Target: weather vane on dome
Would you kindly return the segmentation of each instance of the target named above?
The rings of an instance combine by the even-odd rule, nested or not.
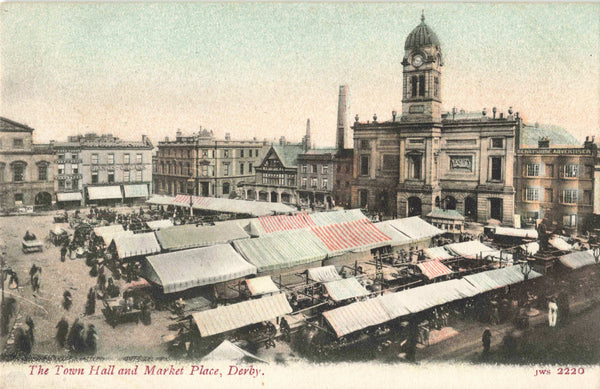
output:
[[[425,18],[424,13],[424,9],[422,9],[421,21],[424,22]]]

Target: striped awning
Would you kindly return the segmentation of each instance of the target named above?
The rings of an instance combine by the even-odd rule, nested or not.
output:
[[[172,200],[173,204],[180,205],[185,205],[189,206],[190,204],[190,196],[188,195],[178,195]],[[192,196],[193,205],[206,206],[210,205],[210,198],[206,197],[204,197]]]
[[[291,215],[263,216],[258,218],[259,222],[265,233],[270,233],[280,231],[292,230],[316,226],[316,223],[305,213],[297,213],[299,214]]]
[[[330,251],[335,252],[344,251],[359,248],[363,250],[367,250],[372,248],[385,246],[391,243],[391,238],[376,228],[370,221],[365,219],[332,225],[310,228],[325,245]]]
[[[274,295],[250,300],[195,313],[192,316],[202,337],[206,337],[226,332],[279,317],[290,313],[293,311],[284,293]]]
[[[316,282],[326,282],[338,280],[342,279],[342,278],[337,271],[334,265],[330,265],[328,266],[316,267],[307,269],[308,278]]]
[[[90,200],[115,199],[122,199],[121,189],[120,186],[101,186],[93,187],[91,186],[87,188],[89,201]]]
[[[352,277],[352,278],[341,279],[324,283],[324,285],[330,298],[334,301],[341,301],[346,300],[352,298],[365,296],[369,294],[368,290],[364,288],[356,278]]]
[[[421,271],[427,278],[431,279],[446,275],[454,273],[447,267],[437,260],[432,260],[434,261],[430,261],[417,264],[417,265]]]

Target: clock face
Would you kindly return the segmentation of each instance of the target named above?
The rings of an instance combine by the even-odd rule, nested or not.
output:
[[[422,65],[423,63],[423,57],[419,54],[418,54],[414,56],[412,62],[413,66],[418,67]]]

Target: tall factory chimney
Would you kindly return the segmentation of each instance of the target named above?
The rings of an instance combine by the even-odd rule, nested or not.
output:
[[[349,132],[349,128],[347,120],[348,100],[348,85],[343,85],[339,87],[338,115],[337,123],[336,144],[338,152],[339,152],[345,149],[347,144],[351,141]]]

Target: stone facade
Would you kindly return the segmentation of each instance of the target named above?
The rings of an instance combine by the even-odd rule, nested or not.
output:
[[[202,129],[198,134],[191,136],[183,136],[179,131],[174,141],[166,140],[158,143],[156,159],[155,182],[155,193],[168,195],[187,194],[192,193],[199,196],[232,197],[245,195],[242,189],[244,184],[254,181],[255,170],[265,153],[267,148],[264,143],[256,140],[248,141],[239,141],[231,140],[227,134],[225,140],[214,139],[213,133]]]
[[[315,149],[298,156],[298,203],[303,207],[309,207],[321,210],[331,209],[334,205],[333,192],[335,170],[334,165],[335,149]]]
[[[38,208],[49,208],[53,203],[52,193],[54,192],[53,175],[54,159],[50,145],[33,144],[33,137],[34,129],[22,124],[0,117],[0,208],[7,210],[24,206],[34,206]]]

